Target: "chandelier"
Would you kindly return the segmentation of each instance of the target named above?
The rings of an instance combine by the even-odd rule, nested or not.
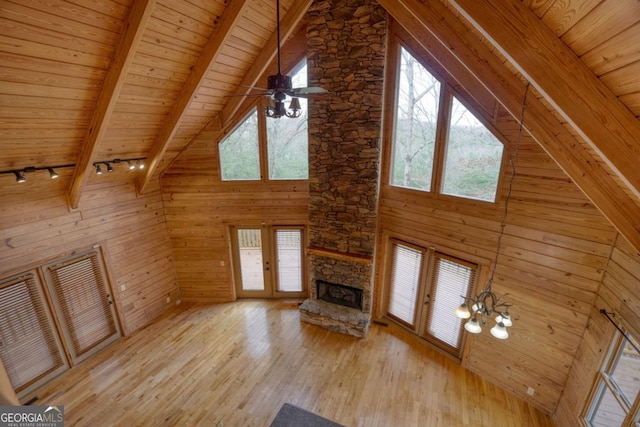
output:
[[[292,97],[288,110],[285,106],[286,93],[282,92],[276,92],[270,100],[269,105],[265,109],[266,116],[272,118],[279,118],[285,116],[291,118],[295,118],[300,117],[302,110],[298,97]]]
[[[512,321],[508,309],[511,305],[504,302],[500,302],[500,298],[492,291],[492,287],[495,271],[500,253],[501,243],[505,228],[509,201],[515,176],[515,168],[522,131],[526,102],[530,84],[528,83],[526,87],[523,99],[519,124],[514,153],[513,157],[510,157],[511,173],[507,194],[505,200],[504,211],[496,249],[496,254],[495,261],[492,267],[491,274],[483,290],[478,293],[475,297],[469,297],[461,296],[464,300],[460,306],[455,310],[455,315],[461,319],[468,319],[464,326],[465,330],[476,335],[482,331],[481,324],[485,325],[488,319],[495,315],[495,320],[496,324],[491,328],[490,332],[495,338],[502,339],[507,339],[509,336],[507,328],[512,326]]]

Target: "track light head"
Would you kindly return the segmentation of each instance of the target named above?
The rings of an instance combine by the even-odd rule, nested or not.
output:
[[[96,165],[96,174],[98,175],[102,175],[103,173],[103,172],[101,168],[100,164],[96,164],[95,167]]]
[[[141,168],[141,170],[145,168],[145,164],[140,160],[137,160],[137,165],[140,170]]]
[[[104,162],[104,163],[107,167],[107,172],[112,173],[114,169],[113,168],[109,162]]]
[[[55,179],[59,177],[59,175],[55,172],[53,168],[49,167],[47,169],[50,175],[50,176],[51,179]]]
[[[26,181],[26,179],[22,171],[13,171],[16,177],[16,181],[19,183],[22,183]]]
[[[136,167],[136,165],[131,161],[127,160],[126,162],[128,163],[128,169],[130,170],[134,170]]]

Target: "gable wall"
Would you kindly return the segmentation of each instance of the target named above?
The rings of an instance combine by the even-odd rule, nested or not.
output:
[[[178,281],[182,299],[186,301],[213,302],[223,302],[235,299],[230,252],[228,225],[259,226],[263,223],[277,225],[308,224],[308,181],[234,182],[220,182],[219,159],[215,132],[203,132],[189,147],[162,178],[163,197],[168,230],[173,250]]]

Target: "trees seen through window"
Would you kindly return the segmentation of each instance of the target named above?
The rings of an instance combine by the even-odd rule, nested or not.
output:
[[[219,144],[221,179],[225,181],[244,180],[260,180],[263,175],[261,171],[266,168],[268,180],[279,180],[308,179],[308,146],[307,115],[308,107],[306,99],[299,99],[302,110],[301,116],[297,118],[265,118],[264,114],[256,108],[228,135]],[[307,73],[306,60],[293,71],[292,76],[293,87],[304,87],[307,83]],[[266,150],[267,158],[262,160],[260,145],[264,140],[267,145]],[[291,101],[288,96],[284,103],[287,107]]]
[[[400,48],[400,66],[397,89],[395,126],[393,138],[393,156],[391,165],[390,184],[395,186],[491,202],[495,201],[504,145],[454,96],[452,89],[444,85],[419,62],[408,50]]]

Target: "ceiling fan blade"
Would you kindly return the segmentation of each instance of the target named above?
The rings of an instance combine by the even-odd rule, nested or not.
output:
[[[310,95],[327,93],[328,91],[326,89],[319,87],[302,87],[300,88],[294,88],[290,91],[291,95],[289,96],[297,96]]]
[[[234,94],[228,94],[222,96],[224,97],[239,97],[258,96],[271,96],[273,93],[270,91],[263,91],[265,92],[256,93],[252,93],[240,94],[242,93]]]

